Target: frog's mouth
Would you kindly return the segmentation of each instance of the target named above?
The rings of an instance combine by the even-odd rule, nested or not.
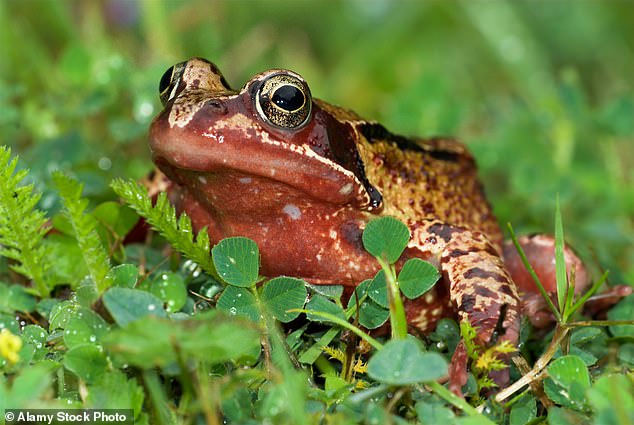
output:
[[[252,127],[225,126],[215,130],[207,125],[202,129],[168,127],[164,120],[156,119],[150,130],[150,145],[155,163],[169,178],[190,191],[201,193],[211,202],[217,183],[224,189],[234,187],[234,197],[245,191],[256,199],[266,190],[287,196],[308,198],[335,205],[352,205],[357,208],[369,210],[373,208],[373,199],[367,188],[353,172],[315,152],[307,145],[292,144],[270,138],[268,133]],[[250,186],[243,183],[249,178],[253,179]],[[259,187],[259,194],[250,189]]]

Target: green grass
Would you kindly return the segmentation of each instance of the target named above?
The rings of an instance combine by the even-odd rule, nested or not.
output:
[[[66,281],[78,295],[80,306],[45,297],[39,301],[20,289],[26,280],[10,271],[8,261],[0,256],[0,322],[31,347],[48,341],[15,366],[1,365],[0,398],[18,405],[24,400],[18,383],[45,381],[27,391],[44,406],[59,404],[46,385],[53,382],[59,398],[83,406],[123,403],[139,411],[168,400],[182,412],[200,412],[209,422],[220,410],[239,423],[247,423],[248,412],[271,419],[280,399],[298,401],[287,413],[291,419],[317,410],[316,399],[332,408],[333,420],[386,420],[388,402],[358,410],[373,395],[364,391],[341,403],[335,414],[334,401],[347,384],[327,377],[330,393],[317,397],[305,383],[308,372],[297,372],[273,351],[267,372],[251,367],[247,356],[231,363],[197,362],[190,375],[178,375],[177,366],[159,371],[136,366],[134,374],[101,353],[81,345],[105,334],[103,317],[117,319],[85,305],[94,295],[82,278],[91,271],[103,276],[107,260],[84,258],[69,221],[61,218],[62,203],[50,171],[60,169],[80,181],[88,207],[75,208],[77,217],[88,211],[113,264],[126,264],[111,269],[107,284],[148,289],[154,298],[141,296],[136,305],[147,306],[166,293],[157,289],[166,281],[167,294],[195,289],[200,297],[189,294],[180,311],[190,313],[204,307],[221,289],[174,257],[164,260],[161,250],[166,242],[160,238],[148,247],[122,247],[120,243],[133,218],[131,211],[106,202],[118,200],[109,183],[115,178],[141,178],[152,168],[147,145],[147,127],[160,108],[157,83],[167,67],[191,56],[204,56],[218,65],[231,85],[238,88],[254,74],[270,67],[291,68],[306,77],[314,96],[350,108],[398,133],[417,135],[451,134],[465,141],[476,156],[488,195],[502,224],[511,222],[518,233],[554,232],[555,201],[559,195],[566,237],[590,265],[595,281],[609,269],[609,284],[634,284],[634,53],[634,16],[630,1],[425,1],[185,1],[57,2],[9,0],[0,2],[0,145],[8,145],[21,158],[18,166],[31,168],[26,180],[42,193],[37,207],[51,216],[58,233],[47,238],[45,249],[57,258],[46,286]],[[547,413],[552,424],[573,412],[597,419],[603,393],[629,379],[621,372],[632,370],[631,331],[623,327],[585,329],[573,334],[574,346],[588,354],[598,345],[621,344],[618,357],[594,351],[609,367],[591,370],[592,384],[555,377],[548,385],[552,391],[583,386],[589,404],[579,407],[560,399]],[[428,415],[438,405],[437,415],[451,413],[441,400],[418,392],[408,405],[408,393],[397,390],[411,417]],[[212,317],[189,323],[156,322],[176,336],[188,329],[205,329]],[[83,369],[85,358],[109,366],[109,373],[98,382]],[[610,311],[609,319],[631,318],[631,301]],[[292,352],[306,344],[304,329],[286,338]],[[615,423],[627,423],[628,403],[614,403]],[[169,423],[174,410],[156,407],[150,414],[160,423]],[[515,399],[516,413],[536,407],[534,398]],[[451,346],[451,334],[438,330],[429,338]],[[57,329],[78,330],[87,340],[65,338]],[[79,382],[89,382],[90,399],[80,399]],[[119,332],[120,342],[148,328]],[[30,325],[22,330],[14,323],[15,311]],[[322,356],[313,366],[326,374],[329,366]],[[170,393],[165,375],[184,388]],[[231,405],[233,394],[256,403]],[[86,323],[73,319],[79,311],[91,317]],[[199,405],[202,396],[221,402]],[[255,393],[263,379],[270,379],[270,385]],[[317,342],[334,335],[311,335]],[[563,360],[552,372],[569,367]],[[83,241],[95,244],[94,235]]]

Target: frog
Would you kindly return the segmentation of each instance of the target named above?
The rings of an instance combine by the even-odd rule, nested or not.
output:
[[[409,327],[427,333],[445,316],[468,322],[477,330],[477,340],[483,345],[505,340],[517,345],[520,323],[520,289],[512,275],[523,280],[524,267],[515,260],[505,263],[505,257],[514,255],[505,247],[503,233],[483,190],[474,157],[463,143],[452,137],[406,137],[392,132],[380,123],[364,119],[356,113],[313,97],[309,85],[296,71],[275,68],[257,74],[237,90],[231,88],[215,63],[196,57],[168,68],[158,87],[163,108],[150,125],[149,142],[153,161],[169,182],[168,194],[177,211],[187,213],[195,230],[206,228],[211,242],[238,235],[252,239],[260,248],[262,275],[298,277],[314,285],[341,285],[350,289],[379,272],[378,261],[363,248],[362,233],[372,219],[389,216],[404,222],[412,235],[396,266],[398,270],[408,259],[417,258],[430,262],[439,270],[440,280],[432,289],[417,299],[405,301]],[[529,239],[522,241],[532,256],[547,265],[538,271],[546,280],[554,281],[554,244],[541,252],[539,244]],[[585,273],[582,262],[566,247],[566,261],[579,278]]]

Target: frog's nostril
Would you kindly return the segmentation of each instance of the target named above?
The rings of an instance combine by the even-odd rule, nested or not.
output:
[[[221,114],[225,114],[227,113],[227,109],[225,105],[221,102],[217,100],[211,100],[207,102],[207,107],[209,107],[214,113]]]

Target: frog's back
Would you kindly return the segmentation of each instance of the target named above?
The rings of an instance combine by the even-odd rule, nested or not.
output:
[[[437,219],[448,224],[459,226],[485,233],[493,243],[499,246],[502,236],[497,221],[485,196],[477,174],[477,170],[473,157],[464,145],[454,139],[446,138],[410,139],[390,133],[383,126],[371,123],[359,128],[365,139],[361,149],[368,179],[383,195],[383,214],[393,216],[405,221],[413,221],[429,219]]]

